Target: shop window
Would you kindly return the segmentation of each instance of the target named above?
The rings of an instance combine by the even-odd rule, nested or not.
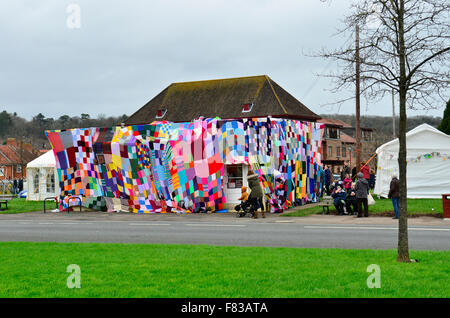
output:
[[[241,165],[227,165],[227,170],[228,180],[227,187],[228,189],[232,189],[241,188],[243,185],[243,166]]]

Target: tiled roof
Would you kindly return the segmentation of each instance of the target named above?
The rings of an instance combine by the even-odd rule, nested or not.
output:
[[[25,149],[21,149],[14,146],[8,145],[0,145],[0,164],[3,165],[20,164],[21,162],[21,153],[22,155],[23,164],[26,164],[36,158],[36,155]]]
[[[211,80],[189,82],[173,83],[161,92],[126,120],[125,124],[136,124],[155,122],[158,111],[166,110],[163,120],[178,122],[183,121],[190,121],[200,116],[212,118],[217,116],[221,118],[232,118],[278,116],[316,121],[320,117],[309,109],[303,104],[266,75],[256,76]],[[243,112],[243,104],[254,104],[249,112]]]
[[[331,125],[340,127],[345,128],[352,128],[352,126],[346,123],[341,120],[337,119],[323,118],[320,119],[316,122],[323,123],[326,125]]]
[[[340,138],[342,142],[347,143],[356,143],[356,139],[342,132],[340,134]]]

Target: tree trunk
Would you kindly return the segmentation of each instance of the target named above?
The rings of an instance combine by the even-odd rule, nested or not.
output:
[[[400,103],[399,107],[400,111],[399,130],[399,153],[398,157],[400,190],[399,207],[399,218],[398,241],[398,252],[397,261],[402,262],[410,262],[408,242],[407,208],[407,174],[406,151],[406,95],[407,91],[406,68],[404,33],[404,1],[400,0],[400,8],[398,16],[399,32],[399,49],[400,71],[400,81],[399,89]]]

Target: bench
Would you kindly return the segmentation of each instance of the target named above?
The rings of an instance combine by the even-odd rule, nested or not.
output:
[[[330,196],[323,196],[322,200],[319,204],[318,206],[322,206],[323,209],[322,214],[325,214],[325,207],[327,210],[328,215],[329,213],[329,207],[332,206],[333,206],[334,199]]]
[[[0,195],[0,211],[7,210],[8,208],[8,200],[9,202],[12,198],[13,200],[13,195]],[[4,207],[6,208],[2,208],[2,205],[6,206]]]

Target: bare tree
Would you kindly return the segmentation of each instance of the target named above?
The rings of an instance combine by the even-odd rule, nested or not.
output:
[[[360,31],[361,94],[369,103],[380,100],[394,89],[399,96],[400,119],[399,124],[399,153],[398,157],[400,184],[398,252],[397,261],[409,262],[407,215],[406,144],[406,108],[416,109],[423,108],[436,108],[448,99],[448,91],[450,80],[449,65],[450,41],[450,2],[441,0],[362,0],[352,3],[351,12],[344,20],[344,26],[338,34],[353,34],[357,25]],[[334,79],[334,92],[341,92],[346,88],[355,87],[355,49],[351,42],[338,49],[324,50],[315,55],[336,60],[340,66],[338,73],[324,75]]]

